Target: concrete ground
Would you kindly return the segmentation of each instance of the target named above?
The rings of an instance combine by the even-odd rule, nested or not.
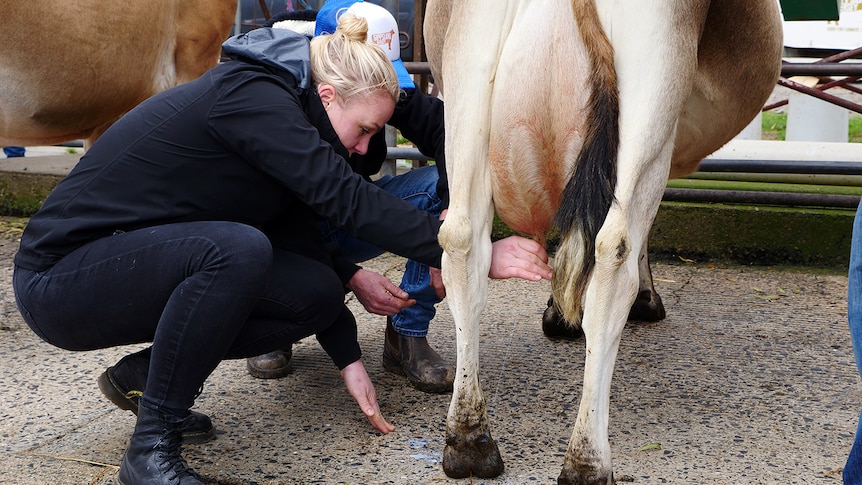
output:
[[[841,483],[840,472],[854,437],[862,396],[846,322],[846,276],[717,265],[682,259],[653,265],[655,281],[669,314],[661,323],[630,322],[623,337],[613,382],[609,429],[618,483],[762,484]],[[366,314],[356,301],[348,301],[357,317],[366,366],[375,381],[383,413],[398,429],[385,437],[374,432],[344,389],[337,370],[313,338],[295,345],[294,372],[280,380],[258,380],[247,375],[244,361],[224,361],[209,379],[194,409],[211,416],[219,432],[217,440],[187,447],[183,455],[211,484],[516,484],[555,483],[576,414],[581,391],[584,354],[583,342],[551,341],[542,335],[539,321],[549,293],[549,284],[493,280],[482,324],[481,370],[493,431],[507,468],[498,479],[447,479],[440,465],[449,395],[428,395],[410,388],[403,378],[383,371],[381,364],[384,318]],[[66,352],[42,342],[25,326],[15,307],[10,280],[21,220],[0,220],[0,484],[112,484],[135,421],[131,413],[117,409],[98,391],[96,379],[104,369],[141,345],[90,352]],[[45,161],[61,174],[76,157],[54,148],[58,153],[31,152],[33,159],[5,160],[0,170],[46,171]],[[451,314],[443,301],[428,338],[445,357],[455,359]],[[399,281],[404,259],[385,254],[365,265]]]
[[[681,262],[655,264],[654,277],[669,314],[661,323],[628,323],[623,338],[613,383],[609,428],[617,481],[621,483],[762,484],[840,483],[840,472],[853,439],[862,396],[846,322],[846,277],[840,276]],[[447,480],[440,465],[449,395],[428,395],[408,387],[403,378],[385,372],[381,365],[384,318],[367,315],[355,301],[348,302],[358,319],[360,341],[386,417],[398,428],[386,437],[374,432],[344,389],[337,371],[313,338],[296,345],[293,373],[280,380],[256,380],[247,374],[244,361],[224,361],[207,382],[195,409],[211,416],[220,434],[213,442],[186,447],[185,458],[212,484],[514,484],[555,483],[580,398],[584,353],[583,342],[552,341],[542,336],[539,321],[549,290],[549,284],[493,280],[482,324],[481,375],[495,437],[507,466],[498,479]],[[0,244],[0,484],[115,484],[116,471],[134,424],[133,415],[116,408],[97,391],[96,378],[105,368],[140,346],[79,353],[56,349],[38,339],[17,315],[10,283],[15,230],[8,230]],[[452,319],[444,301],[428,337],[446,358],[454,359]],[[401,258],[385,254],[366,265],[397,280],[404,264]]]

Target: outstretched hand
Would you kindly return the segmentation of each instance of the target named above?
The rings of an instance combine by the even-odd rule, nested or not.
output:
[[[516,277],[530,281],[550,280],[552,276],[552,270],[548,263],[549,257],[543,246],[533,240],[518,236],[510,236],[492,243],[492,254],[489,277],[496,279],[504,279]],[[431,284],[440,300],[446,297],[446,293],[442,278],[441,269],[432,267],[430,270]],[[445,219],[448,209],[444,209],[440,216],[441,221]]]
[[[341,371],[341,375],[350,394],[356,401],[372,426],[383,434],[387,434],[395,429],[394,425],[389,424],[382,415],[380,411],[376,396],[376,391],[361,360],[361,359],[348,365]]]
[[[548,263],[549,258],[547,253],[541,245],[533,240],[518,236],[510,236],[492,243],[492,257],[489,276],[496,279],[517,278],[531,281],[550,280],[552,276],[552,271]]]
[[[359,269],[349,281],[347,287],[352,290],[357,299],[369,313],[385,316],[392,316],[404,309],[415,304],[416,300],[410,298],[408,293],[404,291],[390,281],[387,277],[365,269]]]

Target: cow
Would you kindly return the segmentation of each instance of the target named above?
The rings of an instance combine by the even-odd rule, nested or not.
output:
[[[237,0],[156,0],[144,2],[118,2],[94,0],[30,0],[0,2],[0,16],[3,20],[3,41],[0,45],[0,145],[43,145],[83,139],[86,147],[97,139],[112,123],[137,104],[156,93],[198,77],[218,62],[222,43],[230,34],[237,8]]]
[[[491,245],[490,232],[495,211],[509,227],[544,242],[550,231],[559,231],[561,239],[554,258],[553,305],[566,321],[583,329],[586,348],[583,394],[558,481],[565,484],[614,484],[608,427],[611,378],[623,328],[638,293],[652,287],[646,256],[647,239],[668,179],[696,171],[699,161],[731,139],[758,113],[774,87],[780,70],[782,46],[781,19],[776,0],[670,0],[659,2],[625,2],[610,0],[429,0],[424,23],[426,48],[434,79],[445,100],[445,145],[451,202],[438,238],[444,250],[443,278],[456,331],[456,381],[447,417],[443,469],[452,478],[498,476],[505,468],[492,436],[478,376],[478,323],[486,302]]]

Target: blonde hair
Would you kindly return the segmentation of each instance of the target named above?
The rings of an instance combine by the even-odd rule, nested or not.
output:
[[[310,57],[312,75],[316,83],[332,85],[345,104],[356,96],[368,96],[383,92],[388,93],[396,102],[400,92],[397,75],[385,52],[380,47],[366,42],[368,27],[367,21],[347,12],[339,18],[335,34],[317,36],[311,40]]]

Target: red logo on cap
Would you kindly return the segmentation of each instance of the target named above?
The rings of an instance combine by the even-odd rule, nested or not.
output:
[[[371,37],[371,41],[376,44],[382,47],[385,43],[387,50],[392,50],[391,43],[396,31],[392,30],[387,32],[372,34]]]

